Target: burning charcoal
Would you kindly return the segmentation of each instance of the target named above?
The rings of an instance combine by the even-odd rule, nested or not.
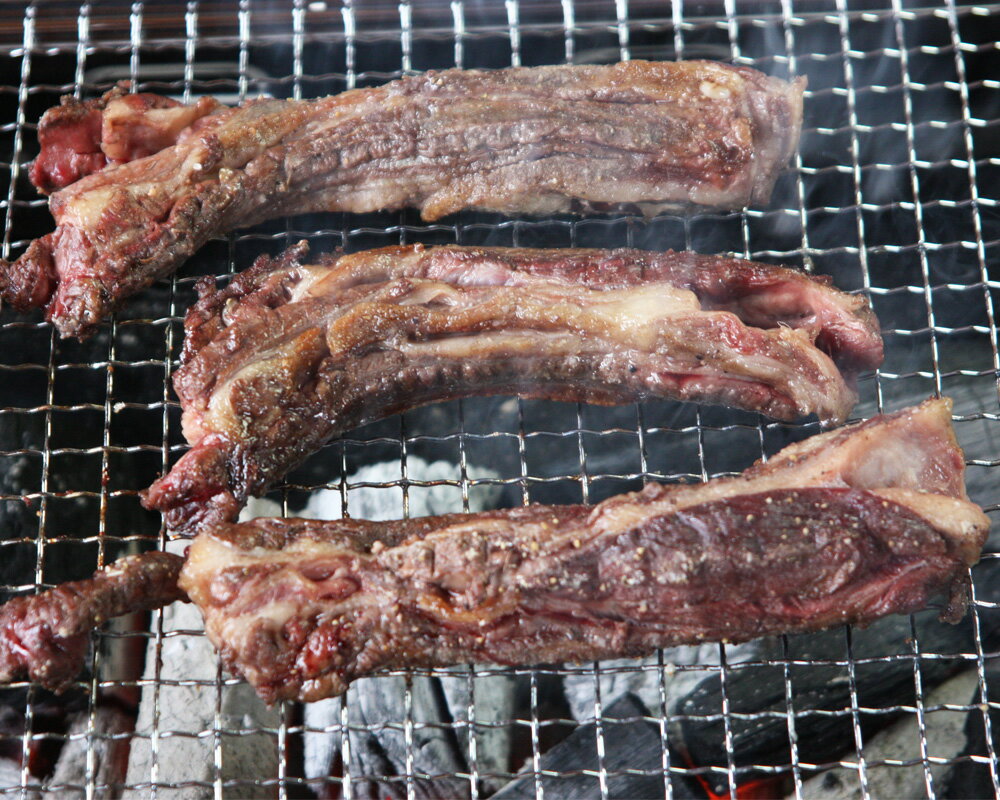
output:
[[[449,711],[455,723],[466,726],[458,730],[459,746],[469,756],[469,705],[474,702],[474,715],[470,722],[475,725],[476,765],[480,773],[487,776],[480,779],[482,788],[488,791],[494,791],[503,785],[504,779],[487,777],[492,774],[509,772],[512,746],[512,731],[510,725],[494,726],[496,722],[508,720],[515,716],[515,695],[518,679],[507,675],[483,675],[478,673],[471,684],[468,670],[459,668],[454,670],[455,677],[442,677],[441,684]]]
[[[873,737],[863,746],[863,754],[867,767],[865,771],[870,795],[876,798],[913,798],[927,796],[926,773],[921,757],[921,732],[916,712],[910,712],[902,719]],[[924,697],[927,755],[934,758],[953,759],[965,743],[966,711],[930,710],[944,704],[966,706],[978,686],[978,672],[972,668],[947,681]],[[862,795],[858,768],[839,767],[815,776],[804,782],[801,794],[802,800],[850,800]],[[930,762],[929,769],[933,786],[937,788],[949,764]],[[972,798],[970,794],[962,794],[963,798]],[[885,764],[879,762],[905,762]]]
[[[95,798],[109,798],[117,796],[118,787],[124,780],[128,760],[129,744],[128,733],[132,730],[133,720],[123,711],[113,706],[98,706],[94,711],[93,721],[87,712],[79,713],[67,730],[67,739],[51,777],[46,782],[46,792],[56,793],[63,798],[83,798],[87,796],[87,786],[93,785]],[[89,753],[93,753],[93,765],[88,764]]]
[[[987,745],[987,731],[980,687],[977,679],[971,699],[954,701],[960,703],[968,703],[973,709],[964,715],[964,726],[955,738],[961,743],[953,763],[940,781],[936,781],[935,786],[939,791],[937,795],[945,800],[965,800],[995,798],[996,794],[990,760],[992,756]],[[987,688],[987,698],[994,704],[1000,682],[1000,663],[990,658],[986,663],[985,675]],[[1000,711],[991,705],[988,711],[993,754],[1000,752]]]
[[[204,628],[197,608],[187,604],[175,604],[161,611],[164,635],[158,646],[155,638],[148,645],[140,709],[129,757],[127,784],[137,787],[125,791],[122,797],[132,800],[148,797],[150,776],[155,775],[158,797],[178,800],[213,796],[213,780],[239,781],[230,791],[242,798],[273,796],[273,787],[252,785],[254,781],[272,780],[278,771],[277,739],[268,732],[280,724],[279,708],[267,708],[247,685],[217,686],[218,659],[207,638],[196,633]],[[214,764],[217,753],[221,754],[221,770],[217,776]],[[214,736],[218,712],[221,735]],[[183,550],[187,542],[177,542],[173,550]],[[158,736],[155,745],[151,738],[155,729]],[[237,731],[242,735],[226,735],[225,731]],[[164,788],[181,783],[181,788]],[[157,675],[157,655],[161,666]]]
[[[46,690],[35,690],[31,693],[23,689],[11,689],[0,692],[0,793],[9,788],[22,785],[21,772],[23,764],[23,738],[29,726],[32,737],[27,746],[27,785],[37,787],[52,773],[58,760],[70,721],[76,716],[84,713],[87,706],[86,694],[73,687],[60,696]],[[25,718],[28,697],[32,697],[30,721]]]
[[[605,703],[612,703],[626,694],[632,694],[650,708],[659,709],[661,705],[661,679],[658,655],[642,659],[626,659],[601,662],[599,681],[601,697]],[[678,703],[685,698],[704,680],[717,672],[710,668],[719,664],[719,647],[715,643],[698,646],[684,646],[664,649],[662,682],[666,693],[666,710],[668,715],[674,713]],[[593,720],[595,685],[593,674],[577,673],[568,674],[564,679],[564,687],[573,717],[579,721]],[[727,658],[730,663],[750,658],[756,651],[755,642],[727,647]]]
[[[348,768],[355,797],[406,797],[406,764],[411,752],[414,773],[432,775],[468,771],[467,728],[460,728],[457,737],[450,725],[466,721],[469,703],[468,676],[460,669],[454,677],[431,678],[415,676],[410,683],[411,705],[408,710],[405,702],[406,680],[399,677],[377,677],[358,682],[347,696],[351,759]],[[482,771],[505,772],[510,758],[510,729],[488,725],[513,716],[514,680],[506,675],[475,680],[475,722],[485,725],[477,731],[477,763]],[[341,740],[336,730],[341,723],[341,702],[335,700],[305,705],[305,769],[307,778],[329,777]],[[362,486],[349,492],[349,509],[353,517],[375,520],[396,519],[403,515],[401,490]],[[452,486],[443,485],[409,490],[409,514],[418,517],[462,510],[461,494]],[[467,779],[414,779],[415,796],[467,797],[471,791]],[[341,518],[340,492],[328,491],[311,494],[305,508],[294,512],[299,516],[321,519]],[[407,462],[408,478],[418,481],[435,481],[456,478],[455,466],[444,462],[429,463],[411,455]],[[399,479],[398,461],[364,466],[349,478],[349,483],[382,483]],[[477,492],[469,503],[473,511],[495,506],[500,491]],[[249,518],[277,513],[271,502],[254,500],[243,516]],[[411,733],[411,746],[399,723],[408,718],[418,723]],[[395,781],[366,780],[364,776],[395,776]]]
[[[600,778],[592,774],[581,774],[584,770],[598,772],[602,767],[606,773],[607,798],[651,798],[665,796],[661,731],[658,726],[642,718],[650,715],[648,709],[633,695],[626,693],[603,710],[601,734],[604,742],[603,759],[598,754],[596,725],[592,723],[578,728],[562,742],[541,756],[540,765],[541,771],[563,773],[565,777],[540,776],[537,782],[533,773],[518,777],[493,796],[497,800],[526,800],[539,796],[536,790],[539,783],[547,800],[602,798]],[[677,800],[707,797],[704,792],[690,777],[672,776],[672,796]],[[645,772],[649,774],[627,774],[624,770]]]
[[[846,666],[797,663],[790,670],[800,760],[819,763],[838,760],[851,748],[853,741],[850,688]],[[787,710],[783,668],[778,665],[762,664],[730,671],[725,680],[725,693],[732,712],[776,711],[776,716],[759,716],[751,720],[735,717],[730,720],[736,765],[789,763]],[[867,629],[852,631],[852,652],[854,659],[893,658],[857,664],[855,671],[859,706],[875,708],[915,703],[910,617],[894,616],[880,620]],[[720,715],[724,688],[717,674],[706,679],[677,705],[680,741],[693,765],[727,766],[724,722],[720,719],[697,719],[704,715]],[[932,609],[913,616],[921,653],[975,653],[974,622],[969,614],[956,626],[940,622]],[[815,634],[790,638],[788,656],[800,662],[842,660],[848,657],[844,630],[832,630]],[[923,659],[920,664],[924,692],[931,690],[967,664],[959,659]],[[973,568],[978,600],[1000,600],[1000,563],[990,560]],[[980,612],[980,631],[985,649],[1000,645],[1000,615]],[[754,661],[766,661],[786,657],[778,640],[757,641]],[[862,726],[866,736],[892,720],[890,715],[862,716]],[[805,713],[811,709],[841,712],[833,715]],[[725,778],[712,790],[725,791]]]

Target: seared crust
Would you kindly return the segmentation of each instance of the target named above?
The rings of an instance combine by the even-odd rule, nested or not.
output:
[[[234,520],[248,496],[262,492],[329,439],[355,426],[425,403],[465,396],[497,394],[612,404],[653,397],[721,403],[789,420],[815,413],[824,423],[843,422],[856,400],[852,386],[856,370],[875,368],[882,360],[882,344],[876,321],[864,297],[842,294],[826,282],[793,270],[727,258],[668,252],[400,246],[322,259],[317,265],[302,265],[307,251],[303,243],[276,260],[264,258],[221,290],[203,282],[200,300],[189,310],[182,364],[173,381],[184,411],[182,427],[193,449],[144,495],[146,506],[163,511],[172,530],[192,532],[201,524]]]
[[[969,566],[978,559],[990,520],[964,495],[962,454],[953,440],[948,401],[936,400],[905,411],[815,437],[738,476],[695,486],[655,486],[593,506],[529,507],[467,515],[458,514],[390,523],[264,519],[206,530],[194,540],[180,583],[205,615],[207,633],[232,671],[246,678],[265,700],[314,700],[343,692],[351,681],[379,669],[442,666],[479,660],[516,665],[645,655],[658,647],[713,641],[737,642],[771,634],[812,631],[842,623],[865,625],[886,614],[915,612],[940,593],[948,600],[941,616],[954,622],[965,612]]]
[[[90,579],[66,583],[36,595],[16,597],[0,607],[0,682],[8,682],[24,676],[53,690],[63,690],[81,670],[92,630],[111,618],[129,613],[154,609],[186,597],[176,584],[183,558],[162,551],[121,558],[110,566],[98,571]]]
[[[124,160],[176,140],[151,156],[95,171],[54,194],[49,202],[58,230],[0,273],[0,292],[19,307],[42,306],[63,336],[85,336],[127,297],[175,269],[212,236],[277,216],[316,211],[362,212],[416,206],[427,221],[473,207],[511,214],[598,213],[625,207],[648,213],[689,206],[735,208],[767,202],[775,180],[796,148],[801,124],[803,81],[788,83],[747,68],[708,62],[658,63],[637,61],[607,66],[566,66],[433,72],[313,101],[258,100],[221,112],[207,106],[169,107],[148,95],[81,104],[71,100],[42,124],[56,141],[36,165],[36,181],[52,188],[100,166],[101,159]],[[95,115],[100,115],[100,146],[96,141]],[[190,116],[190,127],[177,129]]]

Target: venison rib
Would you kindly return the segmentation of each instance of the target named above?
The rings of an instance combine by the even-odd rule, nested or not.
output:
[[[0,265],[0,296],[20,310],[42,307],[63,336],[83,337],[128,297],[173,271],[212,237],[278,216],[319,211],[363,212],[414,207],[429,221],[466,208],[527,215],[604,212],[624,207],[652,214],[662,209],[691,206],[733,208],[767,202],[776,178],[796,148],[801,126],[803,79],[790,83],[747,68],[700,61],[673,63],[635,61],[608,66],[567,66],[431,72],[318,100],[257,100],[221,111],[208,99],[188,107],[151,95],[65,103],[40,125],[44,148],[31,174],[43,189],[54,188],[98,168],[53,194],[49,202],[57,230],[33,242],[16,263]],[[127,159],[164,145],[160,151],[136,160]]]
[[[815,413],[824,424],[843,422],[855,402],[853,376],[882,362],[882,344],[876,320],[864,298],[843,294],[821,279],[788,269],[728,258],[669,252],[409,246],[330,257],[306,266],[304,243],[275,260],[264,258],[221,290],[203,283],[200,300],[188,311],[182,363],[173,381],[183,409],[183,430],[192,448],[143,498],[147,507],[163,511],[171,530],[192,533],[198,525],[234,520],[248,497],[264,492],[304,458],[337,435],[365,423],[430,402],[475,395],[518,394],[526,397],[614,404],[650,397],[722,403],[789,420]]]
[[[657,485],[592,506],[541,506],[389,522],[264,519],[207,529],[195,539],[186,561],[161,551],[124,559],[86,579],[0,606],[0,682],[26,675],[50,688],[63,689],[83,665],[89,631],[113,615],[154,608],[188,596],[203,610],[209,635],[231,670],[246,677],[265,700],[313,700],[343,692],[350,681],[379,669],[440,666],[479,660],[520,664],[642,655],[657,647],[714,640],[740,641],[768,634],[804,632],[842,623],[866,624],[882,616],[919,610],[937,593],[947,597],[941,618],[955,621],[965,612],[969,567],[978,559],[990,521],[965,495],[963,458],[950,425],[951,401],[943,399],[811,438],[736,476],[695,486]]]
[[[739,642],[770,634],[806,632],[844,623],[865,625],[887,614],[915,612],[940,592],[948,598],[942,617],[955,622],[965,611],[969,567],[978,559],[990,520],[965,496],[963,458],[950,424],[950,400],[931,400],[920,406],[813,437],[736,476],[695,486],[657,485],[592,506],[539,506],[391,522],[262,519],[205,530],[193,542],[179,583],[205,616],[207,633],[231,671],[246,678],[267,702],[293,698],[308,701],[342,693],[352,680],[382,669],[443,666],[481,661],[518,665],[640,656],[662,647],[711,641]]]

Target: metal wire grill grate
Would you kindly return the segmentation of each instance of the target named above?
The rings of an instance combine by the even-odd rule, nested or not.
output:
[[[168,387],[195,281],[202,274],[227,275],[303,237],[319,252],[340,246],[353,250],[399,242],[667,248],[728,252],[829,273],[842,288],[868,293],[883,323],[888,355],[882,371],[862,383],[859,415],[894,409],[936,392],[956,396],[956,428],[968,455],[971,492],[993,517],[998,510],[1000,365],[994,307],[1000,286],[987,267],[999,252],[1000,88],[995,5],[910,7],[899,0],[863,6],[844,0],[663,4],[629,0],[480,3],[192,2],[182,4],[40,3],[0,14],[0,170],[7,175],[2,256],[11,258],[52,225],[44,205],[27,182],[24,168],[35,152],[35,121],[63,93],[92,97],[119,81],[185,99],[209,92],[233,103],[258,93],[306,98],[383,82],[415,69],[712,57],[782,76],[808,75],[803,145],[769,208],[684,218],[510,219],[472,213],[427,225],[415,214],[321,215],[283,220],[212,242],[174,278],[153,288],[86,343],[60,342],[45,323],[4,312],[0,318],[0,582],[7,593],[27,592],[84,575],[126,551],[168,544],[158,519],[140,510],[136,494],[182,452],[178,409]],[[819,656],[805,636],[763,647],[669,651],[647,661],[522,670],[483,667],[403,675],[400,717],[360,722],[351,715],[360,688],[320,727],[290,705],[269,716],[233,715],[228,697],[239,687],[214,662],[179,679],[165,676],[175,643],[204,637],[189,627],[134,619],[97,634],[89,675],[60,701],[25,683],[0,695],[0,794],[24,797],[52,793],[244,796],[258,790],[281,796],[425,795],[428,782],[477,798],[520,776],[529,796],[562,797],[561,781],[584,777],[595,797],[624,796],[622,780],[653,779],[660,797],[816,795],[812,777],[824,770],[853,775],[862,796],[877,796],[886,772],[916,770],[927,797],[947,796],[954,767],[976,768],[979,782],[1000,798],[993,725],[998,617],[994,551],[977,570],[968,635],[941,639],[925,615],[907,621],[904,639],[880,641],[846,629]],[[311,460],[272,498],[284,513],[298,513],[318,492],[346,516],[367,496],[387,518],[406,514],[438,497],[460,509],[495,503],[595,501],[653,480],[699,480],[734,472],[816,427],[790,426],[735,412],[652,403],[619,410],[501,400],[459,402],[416,412],[352,433]],[[422,718],[420,676],[457,676],[465,692],[446,718]],[[632,723],[649,724],[658,743],[654,767],[610,760],[609,752]],[[401,735],[405,753],[398,769],[359,769],[356,758],[363,736]],[[979,751],[946,750],[936,731],[953,711],[984,733]],[[961,669],[973,669],[979,694],[960,703],[927,702],[933,688]],[[905,753],[872,754],[874,732],[899,719],[914,721],[916,733]],[[546,754],[574,730],[592,740],[594,761],[553,767]],[[653,687],[645,712],[625,718],[605,715],[621,683]],[[420,744],[434,731],[443,731],[462,760],[452,769],[426,769]],[[133,707],[152,702],[151,725],[107,730],[100,721],[107,706]],[[104,754],[121,744],[151,754],[142,774],[104,772]],[[306,775],[304,749],[317,736],[337,743],[340,751],[327,775]],[[506,717],[483,708],[490,681],[512,676],[521,698]],[[177,688],[209,711],[203,728],[170,726]],[[84,754],[76,779],[58,783],[51,762],[74,745]],[[675,701],[675,686],[687,676],[712,685],[711,702]],[[274,760],[232,767],[240,740],[260,742]],[[498,729],[510,734],[505,767],[486,761],[487,740]],[[843,689],[839,702],[812,702],[816,670]],[[891,696],[872,692],[878,676],[901,666],[909,677]],[[818,748],[812,732],[824,721],[845,721],[837,740]],[[746,686],[776,680],[778,703],[762,703]],[[160,755],[181,740],[187,743],[185,770]],[[550,701],[570,680],[586,705]],[[782,734],[769,752],[754,743],[776,724]]]

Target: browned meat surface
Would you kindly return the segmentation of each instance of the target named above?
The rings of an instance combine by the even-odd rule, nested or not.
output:
[[[66,687],[82,669],[91,631],[110,618],[133,612],[154,609],[185,597],[176,584],[183,559],[178,556],[162,552],[152,552],[142,555],[122,558],[110,566],[96,572],[91,579],[63,584],[36,595],[16,597],[0,607],[0,682],[9,682],[25,676],[49,688],[58,690]]]
[[[434,72],[314,101],[260,100],[199,119],[191,135],[181,131],[176,144],[145,158],[98,171],[53,194],[49,205],[58,226],[0,272],[2,296],[20,310],[40,306],[64,336],[84,336],[124,299],[175,269],[212,236],[277,216],[314,211],[363,212],[416,206],[428,221],[466,208],[514,214],[584,213],[630,207],[651,214],[661,209],[690,206],[734,208],[767,201],[775,180],[798,143],[804,82],[787,83],[747,68],[707,62],[657,63],[637,61],[608,66],[566,66]],[[121,98],[100,112],[100,104],[67,107],[65,125],[48,124],[52,139],[67,143],[46,150],[36,182],[55,186],[97,167],[108,146],[103,134],[113,107],[129,120]],[[94,113],[103,114],[101,152],[97,153]],[[182,110],[157,109],[174,121]],[[120,148],[124,158],[135,149],[131,143]],[[58,164],[62,152],[72,164]]]
[[[879,366],[883,354],[877,323],[866,301],[797,271],[728,258],[669,252],[442,247],[394,247],[326,259],[303,267],[304,243],[273,262],[265,258],[219,291],[206,282],[200,300],[188,312],[182,364],[173,382],[183,408],[183,429],[192,449],[149,490],[143,502],[164,512],[170,529],[192,531],[200,524],[234,520],[248,496],[261,493],[332,437],[362,424],[424,403],[473,395],[504,394],[611,404],[652,397],[723,403],[787,420],[815,413],[825,423],[843,421],[855,403],[854,372]]]
[[[123,84],[95,100],[81,101],[71,95],[61,97],[61,104],[48,110],[39,121],[38,132],[40,153],[31,166],[30,180],[42,193],[50,194],[108,166],[144,158],[175,144],[184,131],[191,135],[198,130],[190,128],[197,120],[223,107],[211,97],[204,97],[190,105],[184,105],[170,98],[147,93],[128,94]]]
[[[988,518],[966,496],[963,483],[964,461],[950,425],[950,400],[931,400],[917,407],[811,438],[736,476],[696,486],[655,486],[593,506],[529,507],[467,515],[452,515],[388,523],[264,519],[206,530],[194,540],[179,583],[204,613],[207,633],[232,671],[245,677],[265,700],[314,700],[343,692],[350,681],[380,669],[439,666],[478,661],[515,665],[645,655],[657,647],[706,641],[740,641],[771,634],[810,631],[842,623],[866,624],[886,614],[914,612],[940,592],[947,596],[944,618],[955,620],[964,613],[970,565],[977,560],[989,526]]]

